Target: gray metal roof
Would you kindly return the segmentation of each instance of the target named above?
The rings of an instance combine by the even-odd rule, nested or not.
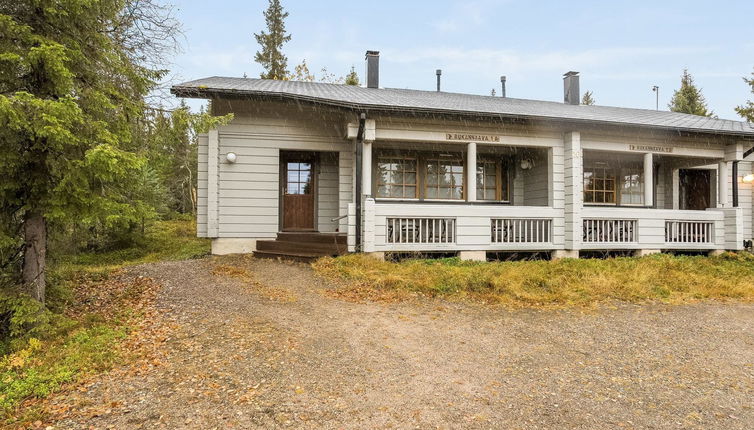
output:
[[[557,102],[418,90],[383,88],[378,89],[327,83],[269,80],[248,78],[210,77],[172,86],[171,93],[181,97],[207,98],[221,96],[257,96],[306,101],[358,110],[370,110],[400,112],[446,113],[487,117],[503,117],[581,122],[612,125],[637,126],[650,128],[700,133],[736,135],[754,139],[754,125],[746,122],[712,118],[666,111],[601,106],[571,105]]]

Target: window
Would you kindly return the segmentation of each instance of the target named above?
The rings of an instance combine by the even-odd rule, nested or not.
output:
[[[436,153],[392,150],[381,150],[375,153],[373,176],[375,194],[376,198],[443,200],[465,200],[465,160],[461,153]],[[509,202],[509,183],[505,160],[500,156],[488,155],[480,156],[477,162],[477,200],[492,202]]]
[[[620,202],[623,205],[642,205],[644,201],[643,169],[639,167],[626,167],[621,169],[621,179]]]
[[[607,163],[597,163],[593,166],[584,168],[584,203],[611,204],[616,204],[616,192],[615,187],[616,179],[613,171],[605,165]]]
[[[289,195],[302,194],[311,194],[312,174],[312,163],[308,162],[288,162],[286,166],[287,172],[286,188],[285,192]]]
[[[448,199],[459,200],[464,198],[463,189],[464,164],[462,159],[449,156],[448,157],[428,158],[425,163],[426,168],[425,181],[425,199]]]
[[[378,157],[377,166],[377,197],[388,198],[417,198],[417,160],[415,157],[403,156],[392,156],[390,157]]]
[[[505,172],[504,165],[499,161],[488,159],[480,159],[477,163],[477,200],[490,201],[508,201],[508,195],[507,172]]]
[[[584,168],[584,204],[630,205],[642,205],[644,201],[643,176],[643,167],[639,164],[628,164],[620,166],[615,166],[607,162],[586,162]]]

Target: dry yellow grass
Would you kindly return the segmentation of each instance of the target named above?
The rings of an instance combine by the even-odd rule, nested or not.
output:
[[[349,255],[336,258],[323,258],[312,266],[321,275],[340,284],[346,297],[361,297],[368,299],[385,294],[389,297],[396,297],[395,292],[414,293],[430,296],[470,298],[512,306],[587,306],[597,303],[617,300],[630,302],[657,301],[668,303],[686,303],[706,299],[732,299],[744,301],[754,301],[754,256],[747,253],[722,255],[718,257],[698,257],[658,255],[641,258],[587,259],[568,259],[556,261],[530,261],[483,263],[461,261],[457,259],[427,260],[412,260],[399,263],[383,262],[361,255]]]

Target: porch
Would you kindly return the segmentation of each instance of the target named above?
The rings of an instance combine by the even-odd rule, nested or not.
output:
[[[562,210],[550,207],[533,207],[431,204],[410,205],[376,201],[370,198],[364,201],[363,252],[439,252],[472,251],[496,252],[511,251],[551,251],[566,250],[564,232],[566,227]],[[585,207],[579,224],[572,227],[581,238],[578,250],[707,251],[741,249],[743,238],[743,208],[709,209],[705,211]],[[355,218],[352,205],[351,220]]]
[[[639,152],[626,151],[626,145],[611,151],[610,145],[582,148],[579,141],[565,139],[563,146],[517,147],[471,143],[451,145],[409,145],[387,142],[364,144],[362,192],[360,242],[362,251],[380,254],[387,252],[457,252],[474,259],[483,259],[486,252],[552,252],[554,256],[578,256],[579,250],[634,251],[639,254],[667,251],[706,251],[741,250],[752,229],[745,221],[751,214],[751,186],[742,179],[751,169],[747,162],[731,173],[732,161],[722,147],[695,151],[682,149],[673,154],[663,147],[639,147]],[[356,250],[357,210],[355,204],[349,206],[349,250]]]

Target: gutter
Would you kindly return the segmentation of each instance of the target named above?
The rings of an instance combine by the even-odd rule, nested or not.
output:
[[[359,116],[359,125],[357,135],[355,167],[356,174],[355,175],[355,204],[356,212],[355,216],[356,220],[355,241],[355,251],[359,253],[362,249],[361,239],[362,219],[362,175],[363,177],[362,167],[363,149],[366,114],[362,112]]]

